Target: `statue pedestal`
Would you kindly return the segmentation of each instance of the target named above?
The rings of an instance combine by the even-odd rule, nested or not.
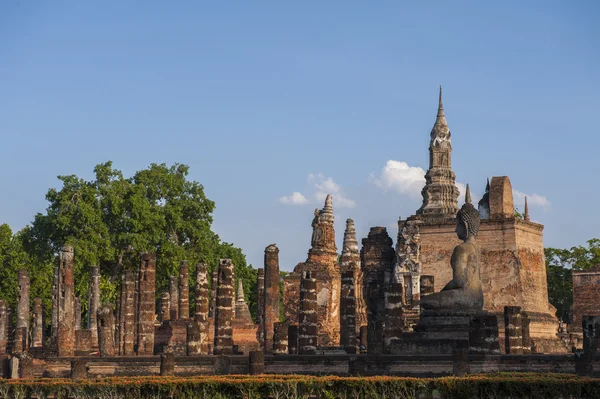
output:
[[[488,315],[486,311],[448,309],[439,309],[435,310],[422,310],[419,324],[415,327],[413,333],[404,333],[401,339],[392,341],[390,349],[392,354],[413,353],[442,354],[451,354],[459,341],[462,341],[468,348],[471,323],[475,317],[484,317]]]

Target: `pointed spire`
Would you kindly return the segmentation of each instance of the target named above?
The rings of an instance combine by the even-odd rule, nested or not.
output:
[[[465,202],[467,204],[471,204],[471,196],[469,184],[466,185]]]
[[[346,227],[344,235],[342,254],[342,256],[350,255],[359,253],[358,248],[358,242],[356,236],[354,221],[351,219],[347,219],[346,223]]]
[[[334,218],[333,209],[332,198],[331,194],[327,194],[324,206],[322,210],[318,212],[319,218],[319,219],[324,221],[333,222]]]
[[[488,193],[489,193],[490,187],[490,181],[488,176],[487,181],[485,192]]]
[[[526,221],[530,221],[529,211],[528,206],[527,197],[525,196],[524,214],[524,220]]]
[[[244,292],[242,279],[240,278],[238,281],[237,301],[238,302],[245,302],[245,297]]]
[[[327,194],[325,201],[325,204],[323,210],[324,213],[333,213],[332,197],[331,194]]]
[[[438,121],[444,123],[442,124],[446,124],[446,122],[442,98],[442,86],[440,85],[439,93],[438,108],[436,123],[436,125]]]

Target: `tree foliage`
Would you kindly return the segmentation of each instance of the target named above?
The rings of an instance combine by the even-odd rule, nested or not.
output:
[[[547,277],[549,300],[557,309],[557,317],[568,320],[570,309],[572,305],[573,290],[572,283],[572,270],[586,270],[600,264],[600,239],[595,238],[587,241],[587,246],[576,246],[569,249],[546,248],[545,252],[547,271]]]
[[[235,266],[236,279],[243,279],[246,296],[251,306],[256,302],[256,271],[246,264],[245,256],[239,248],[223,241],[211,230],[212,218],[216,203],[206,198],[202,184],[187,179],[189,168],[182,164],[153,164],[127,178],[109,162],[94,167],[94,178],[88,181],[75,175],[59,176],[62,185],[61,189],[50,188],[45,196],[49,203],[45,213],[38,213],[31,225],[14,235],[7,226],[0,226],[0,255],[6,277],[10,277],[23,267],[33,271],[32,292],[49,300],[51,295],[52,271],[61,247],[68,245],[74,246],[76,294],[81,297],[84,310],[87,303],[88,282],[91,265],[100,266],[102,295],[102,301],[115,301],[123,270],[137,270],[141,252],[155,252],[157,257],[157,293],[167,288],[169,275],[177,275],[180,262],[186,259],[190,265],[190,287],[195,283],[195,262],[205,261],[211,270],[217,267],[220,258],[231,258]],[[15,298],[16,278],[1,278],[2,298]],[[44,282],[36,280],[38,274],[44,278]]]

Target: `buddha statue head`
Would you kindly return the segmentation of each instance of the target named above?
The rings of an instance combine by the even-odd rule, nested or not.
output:
[[[478,233],[480,224],[480,215],[478,210],[472,205],[469,186],[467,183],[465,198],[465,203],[457,214],[457,224],[456,231],[458,238],[464,241],[471,237],[476,237]]]

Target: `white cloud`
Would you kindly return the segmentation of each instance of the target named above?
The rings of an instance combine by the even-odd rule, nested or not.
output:
[[[342,187],[338,184],[330,177],[326,177],[320,173],[318,174],[309,174],[308,177],[309,182],[313,183],[316,190],[314,197],[319,202],[323,202],[328,194],[332,194],[334,207],[347,208],[352,208],[356,206],[355,201],[347,197],[344,193]]]
[[[381,188],[385,191],[390,190],[394,190],[403,195],[407,195],[414,198],[421,198],[421,191],[425,184],[425,177],[426,171],[420,167],[413,166],[409,166],[406,162],[393,160],[388,160],[383,168],[379,177],[371,174],[368,179],[377,186]],[[466,190],[466,185],[456,181],[456,185],[459,190],[460,195],[458,200],[460,204],[464,203],[464,198]],[[472,202],[476,204],[480,197],[471,189]]]
[[[333,198],[333,203],[334,207],[345,208],[352,208],[356,206],[355,201],[347,197],[342,187],[338,184],[330,177],[325,177],[322,173],[314,174],[308,174],[308,181],[314,191],[311,195],[305,196],[299,192],[295,192],[289,196],[280,197],[279,202],[283,204],[300,205],[312,203],[322,206],[327,195],[327,194],[331,194]],[[313,200],[308,199],[313,197]]]
[[[422,188],[425,184],[425,170],[420,167],[411,167],[406,162],[393,160],[388,160],[383,168],[379,177],[377,177],[373,174],[370,175],[369,180],[381,188],[386,191],[392,189],[399,193],[415,197],[420,197]]]
[[[279,198],[279,202],[283,204],[296,205],[301,205],[308,204],[310,201],[304,195],[299,192],[293,192],[292,195],[288,196],[284,196]]]
[[[517,190],[514,190],[513,192],[515,199],[516,204],[515,204],[517,208],[522,209],[524,206],[524,200],[527,196],[528,206],[535,206],[543,208],[547,210],[551,208],[551,202],[544,196],[537,194],[527,194]]]

